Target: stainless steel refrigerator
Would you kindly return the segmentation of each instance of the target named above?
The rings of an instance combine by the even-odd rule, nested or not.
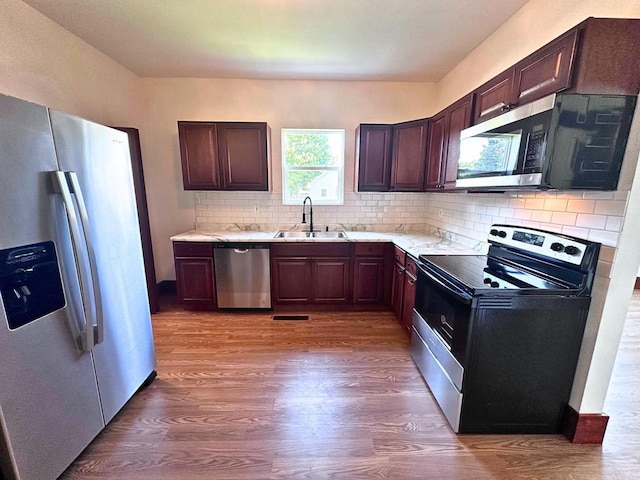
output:
[[[31,480],[56,479],[108,423],[141,386],[155,377],[155,355],[126,133],[14,98],[0,95],[0,471],[5,479]]]

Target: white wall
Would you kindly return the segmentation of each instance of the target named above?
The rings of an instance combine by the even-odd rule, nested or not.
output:
[[[17,97],[80,116],[104,124],[139,127],[142,123],[143,113],[142,97],[138,77],[88,44],[50,20],[31,7],[18,0],[0,0],[0,93]]]
[[[345,82],[202,79],[142,79],[143,88],[149,101],[149,117],[141,136],[157,273],[159,280],[174,278],[170,236],[193,228],[196,220],[195,205],[196,199],[207,211],[200,223],[250,223],[267,219],[271,222],[298,220],[300,208],[284,207],[281,201],[281,152],[280,129],[285,128],[334,128],[346,130],[345,173],[345,198],[353,198],[355,129],[361,122],[392,123],[426,116],[434,107],[434,85],[424,83]],[[196,193],[183,190],[177,131],[177,120],[242,121],[267,121],[271,127],[271,157],[272,191],[267,193],[231,192]],[[339,208],[317,207],[315,221],[320,222],[324,211],[347,212],[349,207]],[[257,215],[254,211],[254,204],[262,205]],[[358,214],[352,210],[351,217]]]

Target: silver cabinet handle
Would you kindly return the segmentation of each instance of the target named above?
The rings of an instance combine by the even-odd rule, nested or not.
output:
[[[87,287],[90,283],[91,271],[88,263],[88,254],[86,251],[86,243],[82,241],[82,233],[67,181],[64,172],[58,171],[52,172],[53,183],[55,191],[62,196],[63,201],[67,215],[71,236],[71,244],[76,260],[74,263],[80,283],[80,287],[83,305],[83,315],[85,324],[84,329],[81,333],[80,344],[81,351],[89,351],[93,349],[95,335],[93,330],[93,321],[88,320],[95,318],[95,306],[96,306],[93,289]]]
[[[104,339],[104,328],[101,293],[97,268],[97,263],[94,244],[91,237],[89,220],[85,202],[76,172],[70,171],[65,173],[71,186],[71,193],[75,196],[80,218],[84,233],[84,237],[89,256],[89,266],[91,273],[91,283],[94,294],[95,305],[94,328],[95,344],[101,343]]]

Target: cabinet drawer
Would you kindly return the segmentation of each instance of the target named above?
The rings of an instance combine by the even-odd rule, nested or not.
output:
[[[385,247],[385,243],[379,242],[374,243],[355,243],[355,256],[384,256]]]
[[[395,261],[403,266],[405,265],[405,262],[406,252],[399,247],[395,246],[394,247],[394,259]]]
[[[416,260],[412,257],[408,255],[406,255],[405,266],[407,272],[410,273],[413,277],[417,277],[417,269]]]
[[[174,256],[179,257],[212,257],[212,245],[209,243],[183,242],[174,242]]]
[[[325,243],[307,242],[309,243],[273,243],[271,247],[271,253],[272,257],[312,257],[335,256],[340,256],[349,257],[350,244],[345,242]]]

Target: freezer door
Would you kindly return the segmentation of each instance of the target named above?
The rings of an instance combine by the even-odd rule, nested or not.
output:
[[[59,112],[49,110],[59,168],[66,173],[81,216],[83,207],[86,211],[85,232],[99,290],[97,297],[100,304],[96,343],[92,351],[105,421],[109,422],[136,391],[155,368],[155,356],[140,237],[128,144],[126,133]]]
[[[47,110],[43,107],[10,97],[0,96],[0,244],[3,294],[0,298],[0,469],[4,478],[16,478],[20,480],[50,480],[58,477],[104,427],[91,355],[82,352],[79,345],[84,322],[75,263],[71,250],[67,221],[59,196],[53,193],[49,173],[57,168]],[[23,302],[24,310],[17,307],[14,301]],[[64,298],[60,301],[60,283]],[[15,289],[21,297],[15,296]]]

